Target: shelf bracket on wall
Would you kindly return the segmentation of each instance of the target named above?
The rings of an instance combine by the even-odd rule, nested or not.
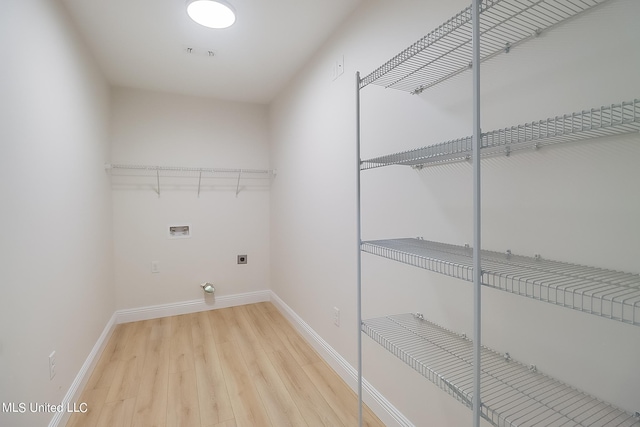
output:
[[[159,199],[160,197],[160,189],[159,172],[159,167],[156,168],[157,187],[157,193]]]
[[[238,172],[238,176],[236,188],[236,197],[237,199],[240,189],[240,182],[242,171],[242,169],[241,168]]]
[[[201,184],[202,174],[202,170],[200,170],[199,173],[198,187],[197,196],[199,199],[200,195]]]

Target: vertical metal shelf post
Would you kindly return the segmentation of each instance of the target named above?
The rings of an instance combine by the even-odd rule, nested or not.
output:
[[[473,209],[474,213],[473,226],[474,233],[473,258],[474,303],[473,350],[474,388],[473,397],[473,427],[480,427],[481,409],[481,326],[481,252],[481,193],[480,155],[481,141],[480,116],[480,25],[479,21],[480,13],[480,0],[472,0],[472,45],[473,101],[473,137],[472,141],[473,159]]]
[[[362,427],[363,419],[363,412],[362,408],[363,404],[362,387],[363,378],[362,367],[362,325],[361,294],[361,259],[362,255],[361,250],[361,197],[360,184],[361,164],[360,141],[360,73],[356,71],[356,170],[356,201],[357,199],[356,210],[357,256],[356,260],[357,304],[357,353],[358,383],[357,387],[358,399],[358,426]]]

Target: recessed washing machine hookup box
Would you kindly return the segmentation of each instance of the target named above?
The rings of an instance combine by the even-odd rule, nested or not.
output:
[[[168,225],[168,238],[172,239],[183,238],[191,238],[191,226],[186,224],[181,225]]]

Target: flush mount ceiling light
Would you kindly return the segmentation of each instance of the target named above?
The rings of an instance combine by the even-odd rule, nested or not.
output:
[[[222,1],[204,0],[189,0],[187,3],[187,12],[191,19],[192,19],[199,24],[211,28],[222,29],[230,26],[236,21],[235,13],[231,6]]]

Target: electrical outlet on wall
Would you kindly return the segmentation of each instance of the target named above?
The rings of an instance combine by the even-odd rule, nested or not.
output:
[[[339,327],[340,325],[340,312],[339,308],[335,307],[333,309],[333,322],[335,326]]]
[[[50,380],[51,380],[55,377],[56,373],[56,353],[54,350],[49,356],[49,370]]]
[[[332,80],[336,80],[338,77],[344,73],[344,55],[340,55],[334,62],[332,66],[332,70],[331,74],[332,76]]]

